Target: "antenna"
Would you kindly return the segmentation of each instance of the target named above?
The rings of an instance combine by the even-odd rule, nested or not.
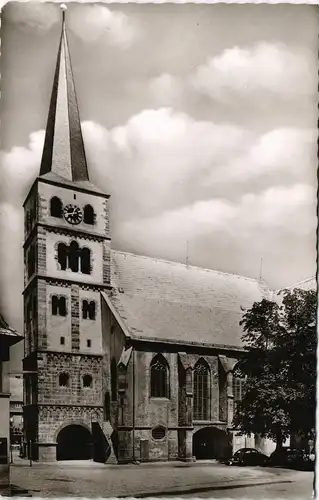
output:
[[[262,279],[262,270],[263,262],[263,258],[261,258],[260,261],[260,266],[259,279]]]

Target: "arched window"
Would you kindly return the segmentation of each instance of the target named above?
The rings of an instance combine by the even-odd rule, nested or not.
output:
[[[68,374],[63,372],[59,374],[59,386],[61,387],[65,387],[69,386],[69,376]]]
[[[83,319],[86,319],[95,320],[96,314],[96,306],[95,301],[92,301],[88,302],[87,300],[83,300],[82,305],[82,315]]]
[[[194,370],[194,380],[193,403],[193,420],[209,420],[209,391],[210,371],[208,366],[206,362],[201,358],[196,364]]]
[[[117,363],[115,358],[113,357],[111,361],[111,395],[112,401],[116,401],[117,399]]]
[[[52,296],[52,315],[55,315],[66,316],[66,298],[64,297]]]
[[[50,215],[54,217],[61,218],[62,218],[62,204],[61,200],[57,197],[53,197],[50,201]]]
[[[84,223],[92,225],[94,224],[94,211],[92,206],[90,205],[86,205],[84,208]]]
[[[71,270],[73,272],[78,272],[79,270],[79,246],[77,242],[76,241],[72,241],[69,248],[69,266],[68,266]]]
[[[235,412],[237,408],[239,403],[242,401],[243,395],[244,390],[245,378],[242,373],[238,370],[234,370],[233,375],[232,385],[234,402],[233,406],[234,408],[234,412]]]
[[[169,370],[167,362],[165,358],[162,354],[157,354],[152,360],[150,367],[151,391],[151,397],[169,398]]]
[[[90,265],[90,250],[87,248],[83,248],[81,251],[81,272],[85,274],[90,274],[91,270]]]
[[[60,265],[60,269],[62,270],[66,270],[67,266],[68,248],[65,243],[59,243],[58,248],[58,261]]]
[[[83,387],[90,387],[92,386],[92,382],[93,380],[91,375],[86,374],[85,376],[84,374],[82,381],[83,379]]]

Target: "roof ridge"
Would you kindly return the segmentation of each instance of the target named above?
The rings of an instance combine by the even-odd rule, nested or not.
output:
[[[186,264],[178,261],[173,261],[157,257],[153,257],[145,255],[113,249],[111,251],[125,255],[130,255],[134,257],[152,260],[154,261],[163,262],[174,265],[178,266],[182,266],[185,268],[190,268],[197,269],[222,275],[227,276],[232,276],[249,281],[255,282],[265,287],[270,290],[267,284],[262,280],[256,278],[252,278],[238,274],[221,271],[210,268],[198,266],[190,264]]]

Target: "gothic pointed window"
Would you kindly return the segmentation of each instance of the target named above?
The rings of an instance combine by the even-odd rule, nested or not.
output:
[[[58,248],[58,261],[61,270],[66,270],[67,267],[68,251],[67,245],[63,243],[59,243]]]
[[[193,420],[209,420],[209,403],[210,371],[208,366],[204,359],[200,359],[196,364],[194,370],[194,376],[193,407]]]
[[[151,397],[169,398],[169,369],[168,364],[165,358],[162,354],[158,354],[154,356],[151,362],[150,367]]]
[[[233,371],[232,387],[233,391],[234,411],[235,412],[238,407],[239,403],[242,401],[244,389],[245,379],[243,375],[240,371],[239,369]]]
[[[81,253],[81,272],[85,274],[90,274],[91,270],[90,263],[90,250],[87,248],[82,248]]]
[[[57,218],[62,218],[62,204],[61,200],[57,197],[53,197],[50,201],[50,215]]]
[[[112,401],[117,401],[117,363],[115,358],[113,357],[111,361],[111,397]]]
[[[84,223],[92,225],[94,224],[94,211],[92,206],[90,205],[86,205],[84,208]]]
[[[77,242],[76,241],[72,241],[69,248],[69,266],[68,266],[71,270],[73,272],[78,272],[79,270],[79,246]]]

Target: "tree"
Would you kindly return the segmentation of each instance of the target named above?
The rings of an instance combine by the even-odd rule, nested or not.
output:
[[[294,432],[310,437],[315,427],[316,371],[316,309],[317,303],[316,292],[296,289],[292,291],[285,291],[274,301],[264,299],[260,302],[254,303],[251,309],[245,312],[240,323],[244,331],[242,338],[246,351],[238,367],[245,380],[245,389],[241,403],[237,405],[234,417],[234,426],[247,435],[252,433],[275,440],[278,447],[282,446],[283,441]]]

